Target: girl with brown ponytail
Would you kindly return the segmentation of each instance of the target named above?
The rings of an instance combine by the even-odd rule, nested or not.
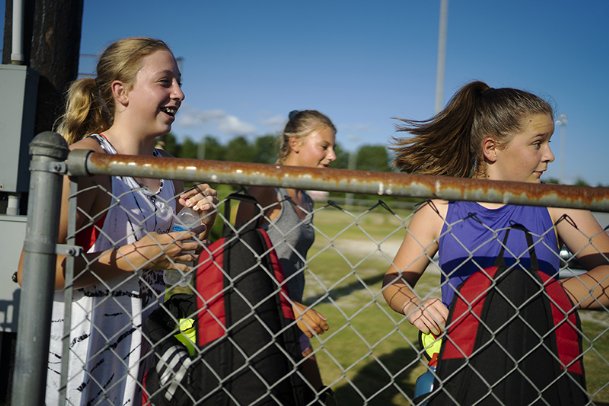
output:
[[[434,199],[420,206],[412,216],[406,235],[385,277],[383,294],[390,307],[405,316],[409,322],[423,333],[446,334],[450,306],[463,295],[458,289],[471,277],[485,273],[500,258],[512,272],[523,272],[535,263],[547,282],[558,281],[572,302],[569,312],[581,308],[607,308],[609,304],[609,237],[589,211],[562,208],[461,201],[446,201]],[[427,120],[402,119],[398,131],[411,133],[411,138],[397,138],[393,148],[396,152],[395,165],[404,172],[538,184],[554,158],[549,142],[554,131],[553,109],[546,101],[527,91],[511,88],[492,88],[480,81],[474,81],[460,88],[441,112]],[[549,354],[549,365],[535,365],[537,369],[557,370],[558,377],[546,380],[546,375],[532,373],[515,356],[507,362],[519,361],[508,368],[514,379],[503,379],[507,372],[494,380],[492,373],[479,372],[478,377],[485,380],[482,396],[494,396],[502,404],[529,404],[539,396],[554,405],[558,391],[577,380],[570,404],[585,403],[583,367],[573,376],[572,366],[582,361],[576,357],[566,364],[554,354]],[[413,288],[437,252],[441,276],[441,298],[418,296]],[[587,270],[586,274],[557,281],[560,264],[559,247],[563,242]],[[469,405],[481,399],[459,398],[452,389],[468,394],[480,388],[462,383],[451,389],[450,382],[442,382],[442,388],[435,399],[440,404],[447,399],[446,392]],[[550,323],[550,334],[567,322],[566,316],[558,322],[541,318],[541,323]],[[509,398],[515,393],[531,394],[532,398]],[[547,345],[534,334],[538,341],[532,348]],[[506,382],[516,382],[520,388],[507,387]],[[522,337],[528,332],[523,331],[515,336]]]

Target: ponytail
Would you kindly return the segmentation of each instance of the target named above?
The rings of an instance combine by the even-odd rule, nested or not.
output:
[[[491,136],[500,144],[505,144],[521,128],[521,121],[524,115],[542,113],[553,116],[552,108],[546,101],[533,94],[521,90],[510,88],[495,89],[480,81],[474,81],[463,86],[451,99],[443,110],[429,120],[422,121],[399,119],[403,124],[397,126],[397,131],[408,132],[415,136],[410,138],[394,138],[394,145],[390,148],[397,152],[393,163],[402,172],[460,177],[471,177],[482,170],[482,141],[485,136]]]
[[[103,103],[100,103],[98,91],[95,79],[91,78],[84,78],[73,82],[68,91],[65,112],[58,125],[57,130],[66,140],[68,144],[72,144],[90,134],[101,132],[111,126],[112,120],[109,113],[103,111]]]
[[[405,125],[397,125],[397,131],[413,133],[413,138],[395,138],[395,145],[391,148],[397,152],[394,165],[404,172],[437,175],[447,175],[461,177],[470,177],[476,158],[471,147],[471,131],[476,111],[476,105],[481,93],[488,89],[488,85],[481,82],[472,82],[459,90],[451,99],[445,108],[431,119],[423,121],[400,119]]]

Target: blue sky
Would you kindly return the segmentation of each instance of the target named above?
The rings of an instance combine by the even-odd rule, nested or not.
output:
[[[363,144],[388,144],[395,133],[396,116],[423,120],[434,114],[437,50],[440,0],[348,0],[295,2],[286,0],[166,1],[85,0],[81,54],[99,54],[110,42],[125,36],[144,35],[164,39],[182,60],[183,87],[187,97],[174,128],[177,137],[188,136],[196,140],[210,133],[223,142],[238,134],[252,136],[279,132],[291,109],[317,108],[331,117],[338,129],[338,142],[350,151]],[[593,184],[609,184],[609,23],[609,0],[590,0],[579,2],[568,0],[449,0],[445,84],[444,91],[445,101],[463,84],[476,78],[494,87],[515,87],[529,90],[549,100],[558,114],[566,114],[568,121],[560,136],[557,128],[552,144],[558,159],[550,168],[548,176],[565,178],[567,182],[582,178]],[[80,72],[93,71],[95,58],[83,57]]]

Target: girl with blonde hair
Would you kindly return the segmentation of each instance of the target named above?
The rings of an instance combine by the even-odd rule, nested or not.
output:
[[[140,362],[146,362],[149,346],[140,329],[148,314],[162,301],[164,286],[162,269],[190,270],[187,263],[195,258],[193,252],[199,245],[192,232],[170,232],[175,215],[183,205],[199,211],[202,223],[209,228],[213,222],[216,192],[205,184],[180,194],[183,184],[172,180],[98,175],[78,178],[76,240],[86,253],[76,259],[72,303],[64,303],[65,256],[58,255],[47,382],[46,403],[51,404],[66,400],[71,404],[139,404],[141,398],[139,382],[142,378]],[[173,53],[163,41],[150,38],[126,38],[114,42],[102,54],[97,65],[97,77],[78,79],[69,88],[65,113],[57,129],[67,139],[71,150],[83,149],[105,154],[119,154],[155,157],[167,155],[155,147],[158,137],[168,133],[184,98],[181,86],[181,75]],[[66,243],[68,228],[68,203],[70,183],[66,176],[62,200],[58,243]],[[71,305],[71,326],[69,354],[62,354],[64,305]],[[58,399],[62,358],[68,356],[69,360],[66,399]],[[35,277],[20,269],[18,277]]]

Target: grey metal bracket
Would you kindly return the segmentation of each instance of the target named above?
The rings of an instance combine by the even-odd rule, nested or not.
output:
[[[37,241],[25,240],[23,248],[25,252],[32,253],[52,254],[68,256],[75,257],[81,255],[83,250],[82,247],[73,245],[61,244],[52,244],[48,242],[41,241]]]
[[[56,254],[58,255],[62,255],[67,256],[76,257],[82,254],[83,250],[83,248],[79,246],[64,244],[56,244]]]
[[[35,161],[31,160],[29,167],[30,171],[41,171],[59,174],[66,175],[68,171],[67,163],[63,162],[47,162]]]

